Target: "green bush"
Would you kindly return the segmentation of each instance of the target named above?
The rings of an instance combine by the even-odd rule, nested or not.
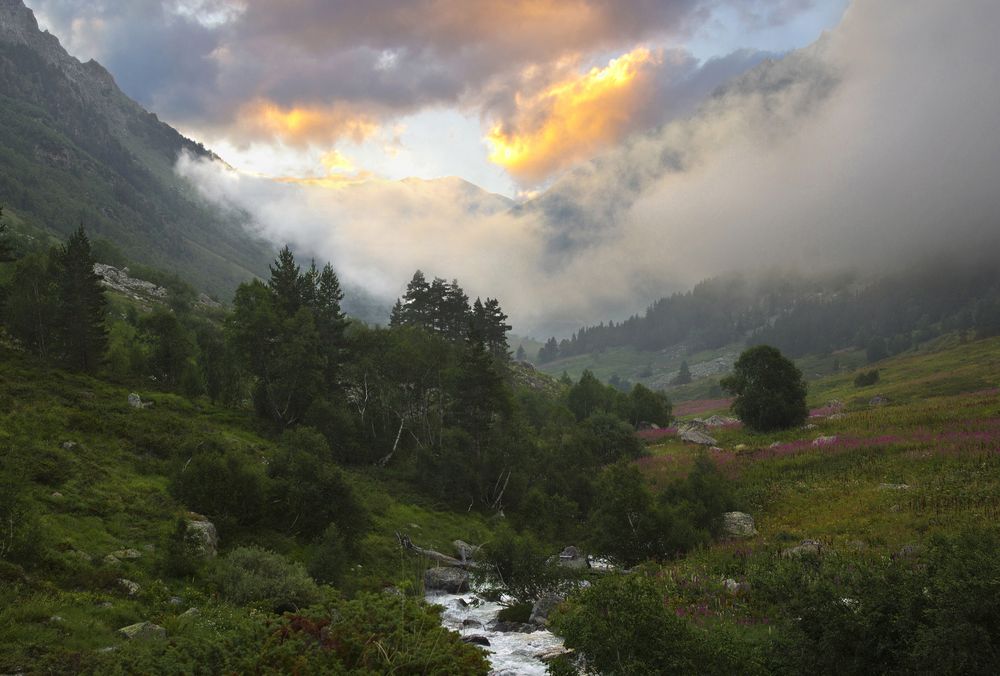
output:
[[[252,605],[275,609],[304,607],[319,600],[319,592],[315,583],[301,564],[290,562],[279,554],[256,547],[243,547],[235,549],[217,563],[213,576],[215,586],[223,598],[240,605]]]
[[[859,388],[873,385],[879,382],[880,376],[878,369],[873,369],[866,372],[859,372],[854,379],[854,386]]]
[[[240,527],[252,526],[260,520],[264,506],[264,476],[259,466],[248,458],[246,454],[231,450],[223,453],[208,450],[195,454],[175,475],[169,488],[175,497],[192,510],[209,516],[221,532]]]
[[[565,609],[554,614],[552,619],[557,632],[564,637],[566,646],[582,654],[591,668],[601,674],[631,676],[650,674],[722,674],[753,673],[752,665],[722,636],[716,636],[712,642],[707,634],[676,614],[667,604],[665,592],[657,581],[640,574],[630,575],[613,574],[599,580],[573,597]]]
[[[284,673],[445,674],[460,676],[487,673],[488,665],[483,652],[477,647],[463,643],[458,634],[440,626],[440,608],[425,605],[421,600],[397,595],[364,594],[355,599],[335,601],[324,608],[312,608],[302,613],[283,617],[264,642],[250,672],[255,673]]]
[[[721,381],[721,387],[735,395],[732,409],[747,428],[755,431],[763,432],[793,427],[804,422],[808,415],[806,403],[806,384],[800,370],[776,348],[766,345],[758,345],[744,351],[734,365],[733,373]]]
[[[492,539],[484,544],[479,555],[483,577],[489,586],[510,596],[514,605],[531,602],[546,593],[564,586],[570,582],[573,576],[572,571],[548,562],[553,553],[549,551],[530,533],[518,534],[508,527],[503,527],[497,531]]]

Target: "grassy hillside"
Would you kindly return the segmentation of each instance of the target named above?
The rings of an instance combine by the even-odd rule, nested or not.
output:
[[[754,434],[735,426],[709,430],[719,443],[707,455],[735,490],[735,506],[755,517],[756,535],[723,539],[676,560],[645,565],[625,576],[610,576],[572,599],[555,619],[568,644],[607,668],[625,664],[632,673],[837,673],[996,673],[999,569],[995,554],[1000,532],[1000,338],[964,344],[946,338],[929,351],[881,361],[882,380],[877,387],[854,389],[851,374],[834,375],[811,382],[810,401],[815,411],[806,427],[768,434]],[[703,450],[670,437],[653,445],[636,463],[651,484],[662,487],[687,474]],[[877,390],[889,401],[872,406],[868,401]],[[652,626],[667,640],[649,641]]]
[[[212,568],[195,578],[173,576],[165,569],[169,537],[186,510],[169,489],[170,478],[202,447],[215,444],[263,466],[278,452],[274,445],[255,432],[250,415],[154,391],[138,391],[150,408],[130,408],[127,388],[56,369],[5,348],[0,348],[0,515],[5,526],[0,551],[0,673],[37,669],[95,668],[90,661],[102,651],[124,649],[127,642],[115,632],[123,626],[147,620],[166,627],[173,641],[216,641],[221,651],[230,631],[247,631],[255,612],[220,601],[205,582]],[[423,562],[401,551],[393,533],[403,530],[419,545],[450,552],[452,539],[482,542],[490,528],[477,514],[443,512],[378,476],[345,472],[353,491],[371,515],[371,527],[339,588],[353,594],[397,584],[419,592]],[[219,525],[221,555],[242,544],[260,544],[293,560],[306,560],[310,549],[278,528],[260,527],[251,532]],[[139,584],[140,592],[130,595],[119,582],[122,577]],[[117,561],[107,558],[111,553],[135,549],[135,559],[119,554]],[[190,607],[200,608],[197,619],[180,615]]]

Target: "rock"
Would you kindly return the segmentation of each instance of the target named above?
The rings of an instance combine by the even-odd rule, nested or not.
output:
[[[542,596],[534,602],[529,619],[529,623],[544,627],[548,625],[548,618],[552,610],[565,601],[565,596],[555,593],[549,593]]]
[[[191,607],[181,614],[180,617],[185,618],[190,618],[197,617],[200,613],[199,609],[195,607]]]
[[[78,445],[75,441],[66,441],[61,444],[61,447],[63,450],[70,451],[74,450]]]
[[[118,578],[117,582],[120,588],[122,588],[128,596],[134,596],[138,594],[140,590],[140,585],[133,581],[123,578]]]
[[[774,441],[776,442],[771,443],[768,448],[773,449],[779,447],[783,445],[783,443],[779,441]]]
[[[50,494],[50,497],[54,499],[59,499],[63,497],[62,493],[58,491],[54,491],[54,492]]]
[[[870,407],[876,407],[884,405],[889,403],[889,399],[880,394],[878,394],[873,397],[868,402]]]
[[[177,606],[182,605],[184,602],[183,598],[178,596],[171,596],[168,600],[169,605]]]
[[[424,578],[424,583],[425,589],[443,591],[457,594],[469,591],[469,574],[465,571],[457,568],[447,567],[434,567],[425,571]]]
[[[139,409],[143,408],[143,403],[140,397],[137,393],[130,393],[128,396],[128,404],[133,408]]]
[[[573,654],[573,650],[569,649],[564,646],[557,646],[536,654],[533,657],[538,660],[546,663],[564,655],[569,655]]]
[[[477,620],[469,619],[464,619],[462,623],[463,628],[476,628],[483,629],[483,624]]]
[[[121,564],[120,560],[112,554],[107,554],[102,560],[102,564],[109,566],[117,566]]]
[[[892,555],[892,559],[914,559],[920,557],[923,553],[925,549],[922,545],[916,544],[905,544],[899,551]]]
[[[749,447],[745,444],[738,444],[732,449],[736,452],[739,452],[746,451]]]
[[[54,623],[62,623],[65,621],[64,620],[61,616],[57,615],[53,615],[49,618],[49,622]]]
[[[734,595],[742,591],[749,589],[749,584],[738,582],[734,579],[730,578],[723,579],[723,585],[727,592]]]
[[[846,417],[845,414],[841,413],[836,413],[828,417],[828,421],[829,420],[833,421],[840,420]]]
[[[722,426],[738,424],[740,422],[738,418],[715,415],[713,415],[703,421],[704,425],[710,428],[715,427],[722,427]]]
[[[193,515],[186,524],[187,531],[197,543],[199,554],[204,558],[213,558],[217,555],[219,540],[216,528],[214,524],[201,515]]]
[[[491,645],[487,637],[480,635],[472,635],[468,636],[461,637],[461,641],[468,644],[478,645],[488,647]]]
[[[461,540],[456,540],[452,542],[458,559],[464,562],[471,560],[477,555],[481,548],[475,545],[471,545]]]
[[[579,550],[574,546],[568,546],[559,554],[557,562],[559,566],[572,569],[584,569],[590,566],[585,556],[581,554]]]
[[[755,527],[755,522],[753,517],[747,513],[739,512],[728,512],[723,515],[722,531],[724,536],[732,538],[743,538],[756,536],[758,532]]]
[[[837,440],[837,436],[818,436],[812,443],[812,445],[817,447],[822,446],[834,444]]]
[[[802,540],[800,545],[786,549],[782,552],[782,556],[788,558],[805,556],[806,555],[819,555],[822,551],[822,544],[816,540]]]
[[[817,429],[817,425],[811,423],[806,425],[805,425],[800,429],[807,430],[812,430]]]
[[[680,430],[678,436],[683,441],[700,445],[709,446],[716,446],[718,442],[714,438],[699,430],[692,427],[686,427]]]
[[[160,626],[147,621],[123,627],[118,630],[118,634],[129,640],[161,640],[166,638],[166,630]]]
[[[882,483],[878,486],[882,490],[907,490],[911,487],[908,484]]]
[[[140,558],[142,556],[141,552],[135,549],[129,548],[115,551],[111,555],[120,560],[131,560]]]
[[[382,591],[382,593],[391,596],[404,596],[404,593],[396,586],[392,585],[392,586],[385,587]]]

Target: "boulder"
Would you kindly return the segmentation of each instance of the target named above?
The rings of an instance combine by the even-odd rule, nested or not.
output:
[[[136,393],[130,393],[128,396],[128,404],[133,408],[139,409],[143,408],[143,403],[140,396]]]
[[[749,589],[749,584],[739,582],[731,578],[727,578],[723,580],[723,585],[727,592],[734,595],[742,591]]]
[[[213,558],[217,555],[219,539],[216,528],[213,523],[199,515],[193,515],[186,523],[187,532],[197,544],[198,550],[200,555],[205,558]]]
[[[471,545],[461,540],[455,540],[452,544],[454,546],[457,558],[463,562],[471,560],[476,556],[482,547],[475,545]]]
[[[581,569],[588,568],[589,566],[586,556],[581,553],[575,546],[568,546],[558,555],[557,564],[562,567],[573,569]]]
[[[566,655],[572,655],[574,651],[563,646],[556,646],[534,655],[535,659],[544,662],[549,662],[559,657]]]
[[[462,624],[463,628],[476,628],[481,629],[483,628],[483,624],[477,620],[467,618],[463,620]]]
[[[117,633],[128,640],[161,640],[166,638],[166,630],[162,627],[147,621],[146,621],[120,628]]]
[[[707,446],[716,446],[718,442],[714,438],[703,432],[693,427],[688,426],[679,431],[678,435],[681,440],[691,443]]]
[[[799,545],[786,549],[782,552],[782,556],[788,558],[799,557],[809,555],[817,555],[821,554],[823,548],[821,543],[817,541],[808,539],[802,541]]]
[[[754,518],[749,514],[742,512],[728,512],[723,515],[722,530],[724,537],[735,538],[743,538],[752,537],[758,534],[755,525]]]
[[[772,449],[777,448],[783,445],[783,442],[779,441],[775,441],[768,446],[769,449]]]
[[[129,596],[134,596],[138,594],[140,590],[140,585],[133,581],[123,578],[118,578],[117,582],[120,588]]]
[[[102,563],[107,566],[117,566],[121,564],[120,560],[112,554],[109,554],[102,558]]]
[[[566,600],[563,595],[555,593],[549,593],[542,596],[534,602],[529,619],[529,623],[545,627],[548,623],[548,619],[550,612]]]
[[[61,444],[62,449],[68,451],[73,451],[78,445],[75,441],[66,441]]]
[[[465,643],[470,644],[488,647],[491,645],[487,637],[480,635],[472,635],[468,636],[461,637],[461,641]]]
[[[191,618],[196,617],[201,614],[197,607],[192,607],[180,614],[180,617],[185,618]]]
[[[132,548],[128,548],[115,551],[110,555],[120,560],[132,560],[140,558],[143,555],[137,550]]]
[[[458,568],[439,566],[426,570],[424,576],[424,583],[425,589],[453,593],[463,593],[469,590],[469,574],[465,571]]]
[[[815,439],[811,444],[816,447],[829,445],[834,444],[837,440],[836,436],[830,435],[832,436],[820,436]]]

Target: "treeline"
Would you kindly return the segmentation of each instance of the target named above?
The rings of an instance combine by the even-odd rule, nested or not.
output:
[[[672,410],[667,396],[637,385],[626,391],[601,384],[588,372],[576,383],[566,382],[559,397],[531,387],[516,387],[507,339],[506,315],[495,298],[470,302],[457,281],[431,280],[418,271],[397,304],[389,328],[371,327],[349,320],[341,309],[343,293],[332,266],[300,265],[287,247],[271,265],[269,279],[246,282],[237,289],[231,310],[198,308],[181,286],[170,293],[166,303],[145,309],[113,297],[109,301],[93,269],[93,251],[82,227],[62,246],[25,255],[6,269],[2,325],[16,345],[66,367],[87,371],[141,389],[153,388],[209,399],[221,406],[252,410],[263,429],[278,439],[299,429],[324,441],[310,444],[322,450],[276,464],[265,486],[246,479],[238,461],[208,451],[195,457],[178,489],[186,502],[224,520],[251,518],[260,496],[284,485],[283,472],[302,477],[321,475],[315,463],[382,467],[433,499],[452,506],[506,512],[517,524],[530,525],[537,514],[545,514],[544,531],[581,534],[593,508],[600,468],[642,453],[633,431],[644,423],[669,424]],[[230,506],[203,505],[187,482],[193,476],[228,476]]]
[[[850,346],[873,350],[874,355],[895,354],[948,331],[970,331],[981,337],[1000,334],[1000,269],[992,260],[976,264],[938,261],[933,264],[914,266],[903,272],[866,281],[851,273],[818,278],[806,278],[790,274],[767,274],[757,277],[733,276],[705,280],[688,293],[676,294],[653,303],[642,316],[635,315],[622,322],[581,328],[568,339],[550,338],[537,354],[539,363],[624,346],[653,351],[681,345],[691,352],[717,348],[730,343],[769,344],[794,357],[828,352]]]

